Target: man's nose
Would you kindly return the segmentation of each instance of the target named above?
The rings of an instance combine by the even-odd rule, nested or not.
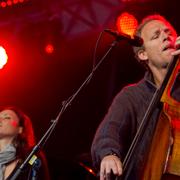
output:
[[[168,33],[164,32],[162,33],[163,41],[170,40],[171,40],[170,35]]]

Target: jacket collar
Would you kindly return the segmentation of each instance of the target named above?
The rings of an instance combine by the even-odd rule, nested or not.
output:
[[[144,79],[147,84],[148,85],[153,88],[156,89],[157,89],[156,85],[154,81],[153,75],[152,75],[151,71],[146,71],[144,78]]]

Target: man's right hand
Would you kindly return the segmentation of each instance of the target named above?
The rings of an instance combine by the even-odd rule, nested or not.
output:
[[[111,171],[114,175],[118,176],[122,175],[122,163],[119,158],[115,155],[108,155],[104,157],[101,162],[100,171],[100,180],[108,180],[111,174]]]

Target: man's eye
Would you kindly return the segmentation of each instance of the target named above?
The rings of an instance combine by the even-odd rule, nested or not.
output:
[[[173,33],[171,31],[167,34],[170,36],[173,36]]]
[[[11,117],[4,117],[4,119],[11,119]]]
[[[172,35],[174,33],[169,29],[165,29],[165,31],[163,31],[169,35]]]
[[[157,34],[153,36],[152,39],[157,39],[159,35]]]

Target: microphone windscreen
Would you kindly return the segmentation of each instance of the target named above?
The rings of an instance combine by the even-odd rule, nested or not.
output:
[[[180,39],[176,39],[175,43],[175,47],[176,49],[180,49]]]

